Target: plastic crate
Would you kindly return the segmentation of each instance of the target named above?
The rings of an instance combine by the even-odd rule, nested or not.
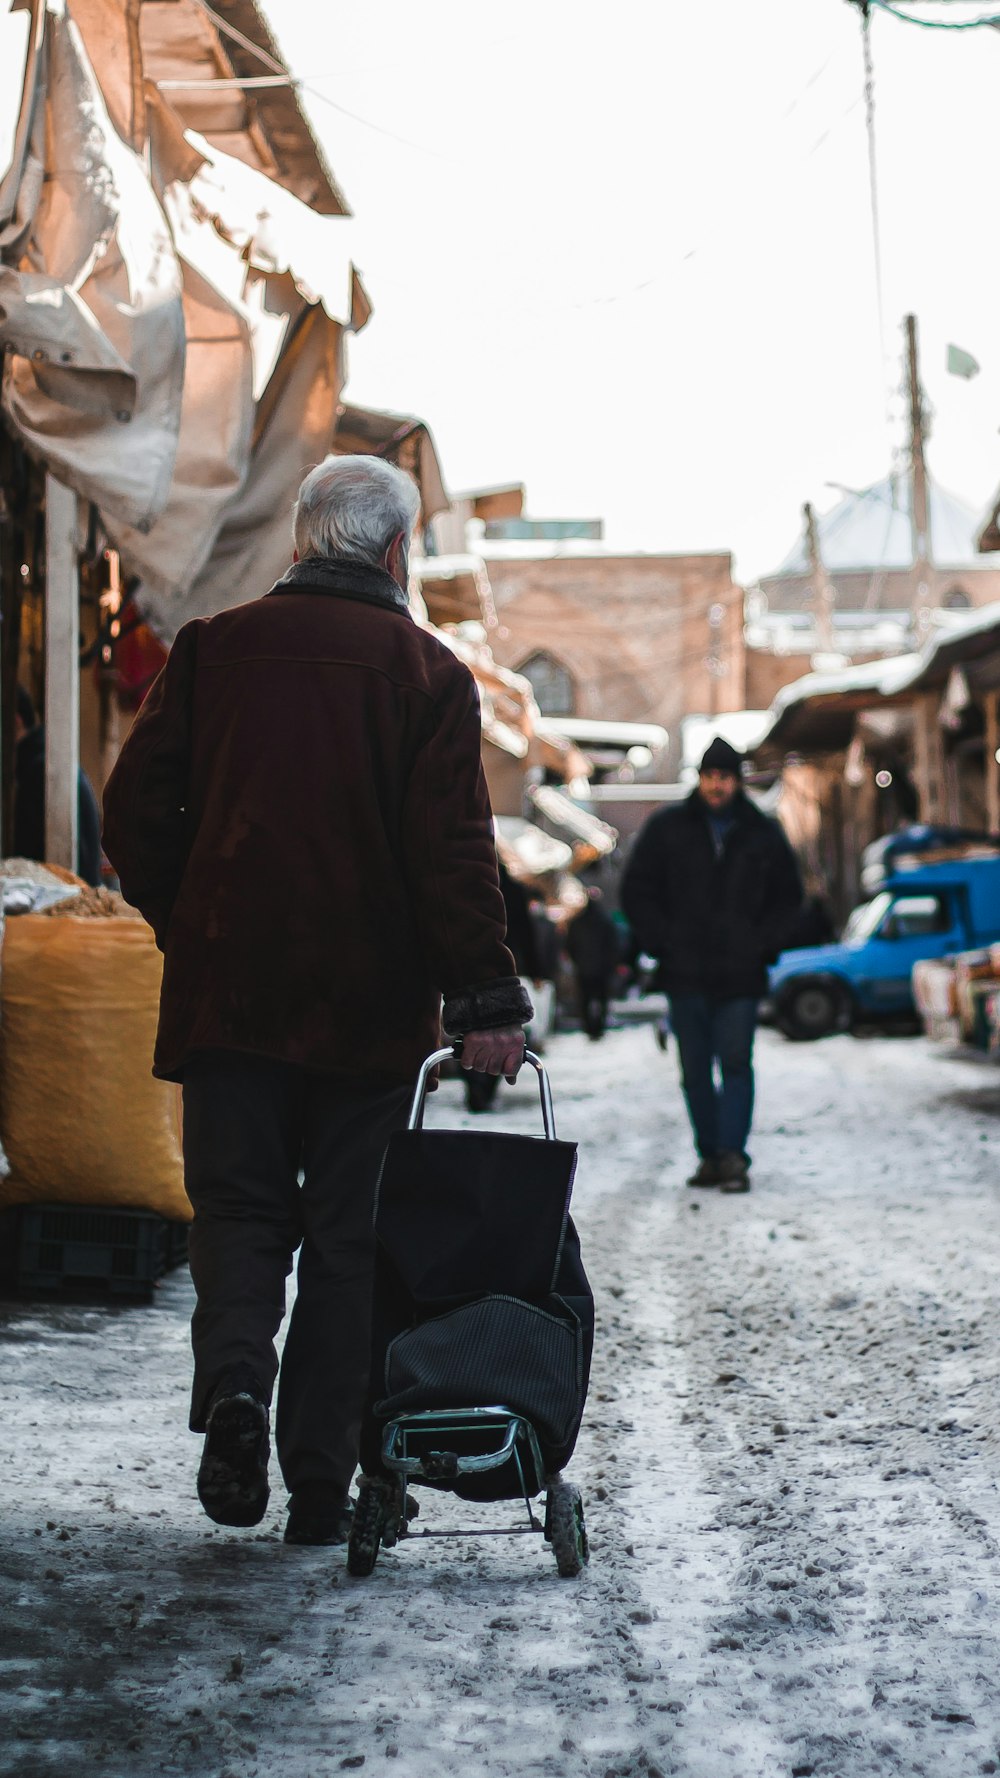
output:
[[[16,1207],[3,1215],[2,1265],[6,1281],[22,1290],[57,1291],[85,1287],[123,1296],[149,1297],[156,1282],[170,1266],[181,1263],[187,1244],[187,1225],[172,1223],[154,1213],[127,1209],[41,1204]]]

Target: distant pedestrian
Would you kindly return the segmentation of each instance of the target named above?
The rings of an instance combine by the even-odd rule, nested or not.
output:
[[[523,981],[539,981],[541,974],[535,924],[532,918],[528,893],[524,886],[512,876],[498,854],[497,871],[506,914],[506,943],[514,958],[515,967]],[[465,1072],[466,1106],[473,1113],[487,1112],[494,1104],[501,1078],[498,1074],[467,1068]]]
[[[754,807],[741,788],[742,756],[720,737],[711,743],[702,760],[698,786],[682,805],[652,815],[639,835],[623,880],[622,903],[642,949],[659,959],[659,985],[666,991],[681,1061],[683,1088],[700,1162],[688,1183],[738,1193],[749,1189],[750,1158],[747,1148],[754,1098],[753,1045],[759,1001],[767,986],[767,966],[783,947],[801,905],[802,891],[796,860],[780,827]]]
[[[608,1008],[614,975],[623,955],[618,927],[602,904],[602,891],[595,886],[590,886],[586,904],[570,923],[565,939],[566,949],[575,971],[581,1020],[586,1035],[594,1042],[603,1037],[607,1026]]]
[[[14,769],[15,789],[12,855],[46,863],[45,825],[46,731],[38,720],[33,700],[25,687],[17,683],[15,699],[15,756]],[[83,770],[78,769],[76,874],[92,887],[101,886],[100,812],[93,787]]]
[[[275,1441],[290,1500],[285,1542],[312,1545],[345,1542],[369,1365],[376,1178],[387,1137],[403,1123],[417,1068],[445,1030],[463,1037],[465,1066],[515,1078],[532,1009],[508,950],[481,747],[481,719],[475,679],[445,643],[414,622],[407,602],[407,554],[420,500],[411,478],[377,457],[329,457],[304,479],[295,515],[296,562],[264,597],[183,627],[133,726],[105,792],[106,846],[127,898],[144,913],[165,956],[154,1073],[183,1083],[185,1184],[194,1209],[189,1252],[197,1300],[192,1325],[195,1371],[190,1427],[205,1436],[197,1490],[206,1513],[219,1524],[250,1526],[262,1520],[268,1501],[269,1414],[287,1277],[300,1244],[296,1297],[280,1367]]]

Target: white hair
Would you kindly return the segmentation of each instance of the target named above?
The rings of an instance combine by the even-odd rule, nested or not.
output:
[[[420,492],[411,476],[386,460],[366,455],[328,456],[308,473],[301,485],[294,513],[294,543],[301,561],[313,557],[337,557],[382,567],[390,543],[402,533],[407,547],[420,511]]]

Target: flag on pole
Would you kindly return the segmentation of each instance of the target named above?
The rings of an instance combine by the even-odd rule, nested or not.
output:
[[[980,365],[972,355],[953,344],[949,344],[947,348],[947,370],[950,374],[964,378],[968,380],[976,376],[980,370]]]

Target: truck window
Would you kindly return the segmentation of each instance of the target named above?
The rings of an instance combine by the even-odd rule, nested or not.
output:
[[[893,903],[884,924],[882,936],[889,938],[920,938],[948,930],[950,922],[947,902],[942,896],[930,894],[914,895],[897,897]]]
[[[871,937],[879,928],[891,905],[892,898],[889,892],[883,890],[870,901],[860,905],[853,910],[846,924],[843,935],[845,941],[856,940],[862,941]]]

